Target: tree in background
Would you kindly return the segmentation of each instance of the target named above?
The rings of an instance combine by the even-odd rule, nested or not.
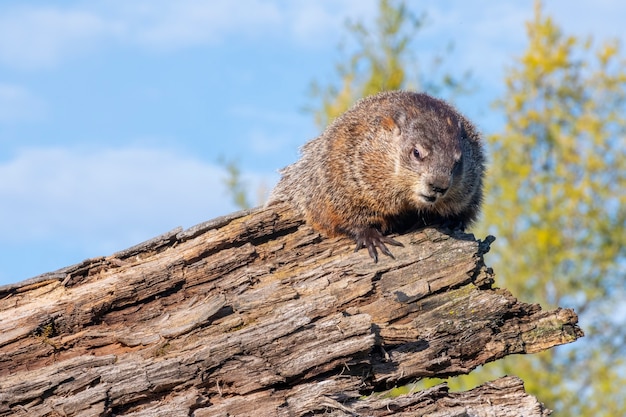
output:
[[[534,19],[527,24],[529,43],[525,53],[508,72],[505,96],[496,104],[505,111],[506,123],[503,132],[488,136],[491,161],[487,184],[482,230],[494,234],[499,240],[493,247],[492,262],[500,283],[522,299],[548,307],[561,306],[572,307],[578,312],[586,337],[574,344],[527,357],[509,358],[487,366],[490,374],[513,373],[525,379],[526,387],[562,415],[609,416],[626,415],[626,377],[625,310],[622,306],[625,295],[626,237],[626,74],[618,43],[608,42],[593,50],[591,41],[564,35],[551,18],[542,15],[541,2],[536,2]]]
[[[311,88],[312,99],[320,101],[319,105],[310,109],[314,115],[316,124],[323,129],[333,120],[348,109],[357,99],[383,91],[407,88],[429,92],[433,94],[441,94],[445,92],[453,94],[466,92],[470,76],[467,72],[460,81],[442,70],[443,57],[437,56],[429,67],[429,74],[440,74],[439,76],[423,77],[419,69],[419,61],[414,48],[414,42],[418,33],[426,23],[425,15],[417,16],[411,12],[404,1],[379,0],[377,15],[372,28],[362,22],[347,22],[346,27],[355,47],[353,52],[347,54],[345,59],[335,65],[340,79],[339,84],[321,85],[317,82],[313,82]],[[345,54],[345,46],[340,46],[341,52]],[[448,53],[452,50],[452,46],[448,46]]]

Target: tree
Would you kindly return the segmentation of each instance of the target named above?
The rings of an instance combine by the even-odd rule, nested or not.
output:
[[[411,12],[404,1],[379,0],[378,13],[372,28],[360,21],[346,23],[346,28],[355,45],[355,50],[348,54],[344,45],[339,48],[346,58],[335,65],[340,79],[338,85],[331,84],[323,86],[313,81],[311,88],[312,99],[321,101],[319,106],[310,108],[319,127],[324,128],[331,121],[344,112],[359,98],[375,94],[381,91],[406,88],[417,89],[439,95],[444,92],[459,93],[467,91],[466,85],[470,77],[468,71],[460,80],[442,71],[443,57],[435,57],[430,68],[429,74],[441,73],[441,77],[423,77],[419,69],[419,61],[414,51],[414,43],[418,32],[426,23],[426,15],[417,16]],[[448,52],[453,48],[450,44]]]
[[[626,400],[622,391],[626,384],[624,310],[619,308],[624,299],[624,268],[626,261],[626,121],[624,115],[626,99],[626,72],[617,42],[608,42],[594,49],[592,41],[565,35],[551,19],[543,15],[540,1],[536,2],[534,19],[527,23],[528,48],[510,70],[506,79],[506,94],[497,104],[505,112],[506,124],[503,131],[488,137],[491,159],[482,229],[497,236],[499,244],[495,245],[492,257],[501,284],[523,299],[540,303],[545,307],[559,305],[573,308],[581,315],[586,338],[574,345],[529,357],[515,357],[488,367],[489,379],[495,373],[512,373],[524,379],[530,392],[539,393],[548,406],[566,415],[605,416],[626,415]]]

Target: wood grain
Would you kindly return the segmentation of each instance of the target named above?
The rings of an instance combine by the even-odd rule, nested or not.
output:
[[[406,246],[393,249],[396,260],[384,256],[375,265],[365,251],[353,252],[353,242],[346,239],[325,239],[313,231],[284,204],[232,214],[185,230],[179,229],[110,256],[97,258],[16,284],[0,287],[0,416],[177,415],[304,415],[321,412],[337,415],[398,415],[548,415],[539,402],[525,393],[520,380],[507,377],[464,393],[449,393],[444,385],[390,400],[366,395],[424,377],[466,374],[476,367],[514,353],[535,353],[582,337],[574,311],[563,309],[544,311],[538,306],[519,302],[507,290],[494,288],[494,273],[483,262],[493,238],[477,241],[472,235],[429,228],[396,237]]]

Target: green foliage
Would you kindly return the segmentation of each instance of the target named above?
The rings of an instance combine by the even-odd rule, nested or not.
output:
[[[322,128],[349,108],[357,99],[387,90],[407,89],[419,89],[435,94],[445,91],[460,93],[467,90],[461,86],[468,84],[469,72],[460,81],[449,74],[445,73],[438,79],[434,77],[421,78],[414,43],[417,34],[427,21],[425,15],[417,16],[411,12],[404,1],[380,0],[378,11],[373,27],[366,26],[363,22],[346,22],[346,28],[356,46],[354,51],[349,54],[345,53],[345,47],[339,47],[347,59],[336,64],[336,69],[340,78],[339,85],[322,86],[314,81],[311,87],[311,96],[320,102],[319,107],[310,109],[314,114],[316,124]],[[429,69],[430,74],[441,72],[442,58],[437,56]]]
[[[562,415],[609,416],[626,415],[624,349],[624,311],[615,316],[624,300],[624,266],[626,262],[626,117],[626,72],[618,43],[608,42],[593,50],[591,41],[564,35],[551,19],[542,15],[541,4],[537,1],[534,20],[527,24],[529,44],[525,53],[508,72],[505,97],[496,104],[506,113],[506,126],[502,132],[488,137],[491,159],[482,228],[498,238],[489,262],[497,273],[497,282],[522,300],[540,303],[544,308],[571,307],[579,314],[586,337],[574,344],[537,355],[509,358],[485,367],[489,375],[508,373],[516,374],[526,381],[526,388]],[[466,383],[473,383],[478,374],[467,378]]]
[[[626,76],[619,58],[619,47],[614,43],[605,44],[596,51],[591,50],[591,43],[564,36],[550,18],[543,18],[538,4],[534,21],[528,24],[529,45],[526,53],[509,72],[506,97],[497,104],[505,110],[507,122],[504,132],[488,137],[492,161],[484,218],[492,230],[504,241],[499,246],[499,257],[506,260],[498,271],[507,278],[507,285],[516,285],[515,292],[552,307],[564,303],[582,308],[597,299],[608,295],[612,288],[619,289],[617,268],[619,259],[625,260],[624,246],[626,165],[625,128]],[[585,295],[585,299],[578,301],[570,298]]]

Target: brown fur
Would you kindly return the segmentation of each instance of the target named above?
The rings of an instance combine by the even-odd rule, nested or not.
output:
[[[400,91],[390,91],[363,99],[329,125],[323,134],[303,146],[301,160],[281,170],[282,178],[270,196],[269,204],[279,201],[289,201],[301,212],[312,227],[330,236],[349,235],[357,240],[357,248],[366,247],[373,258],[377,260],[376,248],[391,256],[384,243],[400,244],[382,234],[392,231],[402,231],[410,226],[436,224],[465,228],[477,218],[482,200],[482,183],[484,172],[484,158],[480,136],[472,124],[444,101],[419,93]]]

